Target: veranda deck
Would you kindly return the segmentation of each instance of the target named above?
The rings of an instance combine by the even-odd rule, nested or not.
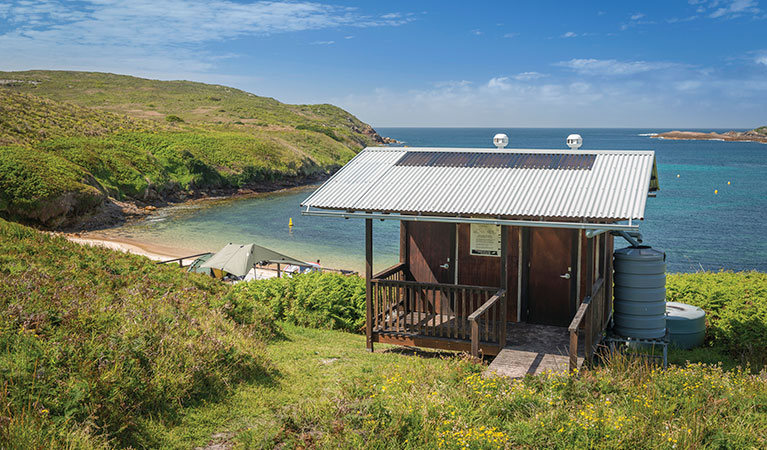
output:
[[[557,372],[567,371],[569,367],[569,351],[570,335],[567,327],[562,327],[524,323],[512,323],[507,323],[506,342],[486,371],[485,375],[505,376],[516,378],[531,374],[538,374],[549,370]],[[437,339],[452,343],[451,349],[460,350],[469,345],[468,327],[461,326],[465,318],[449,314],[406,313],[387,318],[383,323],[406,323],[413,326],[399,328],[397,332],[385,326],[374,327],[375,334],[399,340],[403,343],[410,341],[416,343],[420,339]],[[578,339],[578,368],[582,365],[584,358],[584,339]],[[492,329],[501,325],[497,322],[481,320],[479,324],[479,330]],[[425,334],[411,331],[411,329],[429,333]]]

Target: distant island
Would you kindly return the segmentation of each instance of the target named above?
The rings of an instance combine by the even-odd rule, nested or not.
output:
[[[710,133],[687,131],[671,131],[657,134],[650,137],[677,140],[714,140],[731,141],[752,142],[767,143],[767,126],[763,126],[752,130],[744,132],[730,131],[724,133],[708,132]]]

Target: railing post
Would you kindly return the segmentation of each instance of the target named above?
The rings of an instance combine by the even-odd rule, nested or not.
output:
[[[479,357],[479,326],[476,320],[470,320],[471,326],[471,355],[475,357]]]
[[[577,362],[578,340],[578,334],[577,330],[575,331],[570,330],[570,334],[569,365],[569,369],[571,372],[577,370]]]
[[[591,363],[591,359],[593,350],[593,334],[594,330],[593,328],[594,324],[593,321],[595,306],[593,303],[594,300],[592,296],[592,302],[586,312],[586,320],[584,334],[585,334],[584,351],[584,356],[587,361]]]
[[[371,283],[373,267],[373,246],[372,219],[365,219],[366,263],[366,334],[367,348],[371,353],[373,350],[373,331],[372,322],[373,318],[372,305],[372,281]]]

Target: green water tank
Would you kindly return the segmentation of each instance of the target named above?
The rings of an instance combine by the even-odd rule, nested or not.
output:
[[[614,252],[614,332],[624,337],[640,339],[655,339],[664,337],[666,332],[665,271],[666,271],[665,254],[648,246],[622,248]]]
[[[689,349],[697,347],[703,344],[705,336],[705,311],[698,307],[687,304],[675,302],[666,302],[666,309],[667,314],[666,321],[666,325],[669,331],[671,345],[678,348],[685,349]]]

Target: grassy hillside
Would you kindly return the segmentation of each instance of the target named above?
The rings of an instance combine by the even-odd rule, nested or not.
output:
[[[693,363],[696,352],[676,352],[680,365],[666,371],[622,359],[576,374],[553,374],[517,380],[481,378],[485,366],[461,355],[378,345],[375,354],[366,351],[362,334],[299,327],[358,329],[361,312],[361,280],[327,274],[229,287],[202,275],[184,273],[175,266],[158,266],[145,258],[76,244],[0,219],[0,447],[11,449],[116,449],[131,448],[186,449],[215,444],[223,449],[286,448],[425,448],[764,448],[767,444],[767,382],[762,375]],[[764,321],[766,276],[757,273],[737,274],[724,273],[669,277],[671,297],[708,304],[712,345],[719,345],[719,330],[740,326],[736,314]],[[734,298],[743,298],[728,313],[727,306]],[[277,327],[274,316],[290,322]]]
[[[752,131],[752,132],[763,135],[767,136],[767,126],[761,126],[763,127],[759,127],[753,130]]]
[[[160,128],[157,123],[146,120],[138,120],[69,103],[65,103],[13,91],[0,91],[0,145],[19,145],[28,146],[54,137],[99,136],[124,131],[137,131],[152,130]]]
[[[258,376],[268,380],[270,368],[261,339],[273,333],[272,322],[252,319],[248,325],[237,325],[224,311],[226,287],[210,278],[184,273],[174,267],[158,266],[146,258],[74,244],[0,219],[0,448],[36,449],[73,447],[96,448],[110,441],[113,446],[156,446],[145,428],[148,418],[173,421],[183,407],[204,400],[218,398],[235,384]]]
[[[169,116],[176,116],[188,123],[223,124],[236,124],[246,131],[252,128],[293,129],[297,127],[325,133],[349,144],[354,143],[359,146],[372,142],[377,136],[372,128],[347,112],[332,105],[288,105],[271,98],[259,96],[230,87],[186,81],[160,81],[106,73],[59,71],[27,71],[23,72],[0,72],[0,80],[5,80],[1,86],[6,89],[130,116],[164,121]]]
[[[166,82],[100,73],[32,71],[0,73],[0,187],[0,216],[54,227],[67,224],[96,209],[109,198],[150,203],[178,199],[201,191],[257,187],[263,184],[325,175],[337,169],[363,147],[380,139],[373,129],[339,108],[329,105],[289,105],[227,87],[182,81]]]

